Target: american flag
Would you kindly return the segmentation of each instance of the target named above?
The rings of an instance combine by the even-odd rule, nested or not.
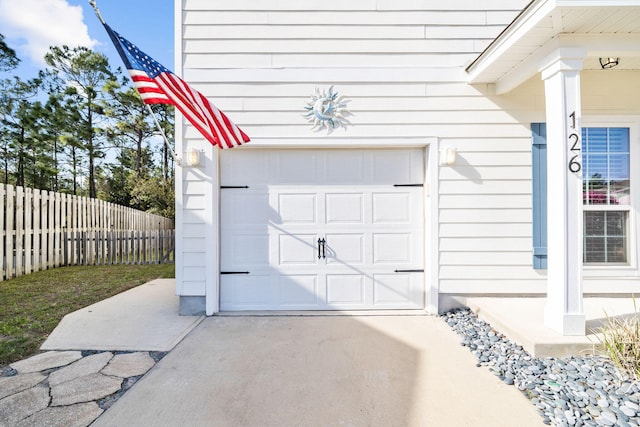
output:
[[[146,104],[170,104],[175,106],[202,134],[209,142],[222,148],[231,148],[250,141],[249,137],[229,119],[204,96],[166,68],[125,39],[106,24],[104,25],[110,37],[127,68],[135,86]]]

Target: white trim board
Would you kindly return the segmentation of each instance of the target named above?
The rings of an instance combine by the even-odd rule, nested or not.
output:
[[[253,138],[250,143],[239,148],[241,149],[262,148],[366,148],[395,148],[424,147],[435,145],[437,146],[437,138],[433,137],[407,138],[361,138],[339,137],[319,133],[317,137],[303,138]],[[341,129],[334,132],[341,132]]]

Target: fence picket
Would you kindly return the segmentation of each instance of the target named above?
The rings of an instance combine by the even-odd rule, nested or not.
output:
[[[48,192],[45,190],[41,190],[40,193],[40,270],[46,270],[48,266],[47,250],[48,246],[48,225],[47,221],[48,215]]]
[[[5,190],[4,186],[0,186],[0,271],[1,269],[0,277],[0,281],[4,280],[6,279],[5,254],[5,243],[6,228],[4,227],[5,219],[4,213],[5,209]],[[7,257],[8,260],[8,254]]]
[[[135,231],[132,230],[128,239],[127,242],[128,249],[127,252],[131,254],[128,258],[128,264],[135,264],[136,258],[136,253],[134,241],[135,237]]]
[[[47,240],[47,268],[49,269],[55,267],[54,256],[55,251],[54,244],[55,222],[54,220],[55,212],[55,202],[54,204],[55,197],[52,192],[47,192],[48,211],[47,218],[47,229],[48,233]]]
[[[24,229],[24,189],[20,186],[16,187],[15,214],[15,227],[16,225],[15,234],[15,275],[20,276],[24,274],[23,263],[23,251]]]
[[[41,258],[40,254],[41,252],[41,195],[39,190],[33,190],[33,222],[32,226],[33,230],[33,271],[41,271]]]
[[[32,224],[33,208],[32,210],[33,192],[31,188],[25,188],[24,194],[25,200],[24,207],[25,205],[24,226],[24,274],[30,274],[32,271],[32,241],[33,237]]]
[[[6,225],[5,246],[6,266],[6,277],[10,278],[14,276],[14,237],[15,233],[14,222],[14,201],[15,193],[12,185],[6,185],[6,198],[7,196],[6,205]]]
[[[54,267],[57,267],[61,265],[60,254],[61,256],[61,226],[63,211],[62,213],[61,200],[60,193],[54,193]]]
[[[152,260],[153,263],[159,263],[160,261],[160,253],[159,236],[160,230],[155,230],[153,231],[155,239],[154,246],[154,256]]]
[[[71,234],[73,239],[72,242],[76,239],[79,226],[79,200],[77,197],[73,197],[72,216],[73,214],[72,221],[72,232]],[[73,258],[72,265],[78,265],[79,260],[78,255],[78,244],[72,243],[74,249],[71,250]]]
[[[144,230],[140,232],[141,234],[141,239],[140,237],[141,242],[141,246],[140,250],[141,254],[141,264],[146,264],[146,258],[147,238],[147,234]]]

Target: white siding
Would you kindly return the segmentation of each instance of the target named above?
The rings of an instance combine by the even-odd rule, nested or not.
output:
[[[544,277],[531,268],[531,164],[529,122],[544,121],[544,95],[537,79],[506,96],[495,96],[487,85],[471,86],[466,83],[465,68],[527,4],[529,0],[363,0],[310,2],[302,0],[183,0],[177,18],[183,40],[178,40],[179,72],[194,86],[203,92],[253,139],[284,143],[288,140],[328,141],[334,138],[364,140],[404,137],[409,138],[438,137],[440,147],[457,147],[457,164],[439,169],[434,196],[439,197],[438,232],[440,292],[446,293],[517,292],[544,292]],[[201,176],[194,178],[183,173],[182,199],[184,210],[182,273],[186,295],[203,295],[206,284],[197,267],[211,255],[203,255],[205,230],[213,225],[199,214],[212,208],[205,206],[199,210],[212,181]],[[350,100],[352,127],[329,134],[313,132],[304,117],[304,106],[316,87],[326,89],[331,85]],[[183,150],[190,146],[205,146],[198,132],[185,125]],[[197,180],[208,181],[204,187]]]

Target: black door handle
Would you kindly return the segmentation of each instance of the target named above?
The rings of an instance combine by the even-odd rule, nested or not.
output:
[[[325,246],[326,240],[323,238],[318,238],[318,259],[325,258]]]

